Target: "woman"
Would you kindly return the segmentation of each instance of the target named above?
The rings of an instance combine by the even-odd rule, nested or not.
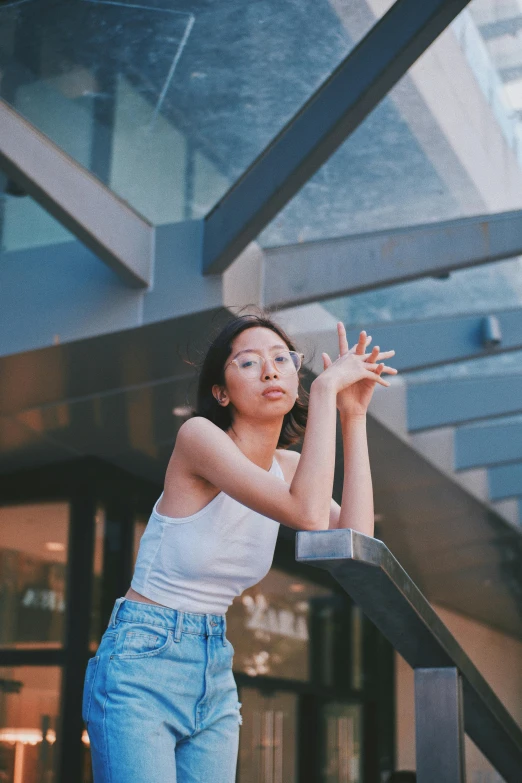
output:
[[[166,473],[164,490],[155,505],[141,542],[131,586],[125,596],[117,599],[96,655],[89,661],[85,677],[82,716],[89,730],[94,783],[234,783],[241,718],[236,684],[232,672],[233,646],[226,637],[226,611],[235,596],[262,579],[271,567],[279,524],[306,531],[348,526],[373,536],[373,501],[366,435],[366,412],[376,383],[389,386],[380,373],[398,371],[377,361],[392,356],[395,351],[365,353],[371,338],[361,331],[357,345],[349,349],[343,324],[338,323],[339,357],[334,361],[322,353],[324,369],[312,383],[308,400],[300,385],[301,358],[287,334],[266,315],[240,315],[225,326],[208,350],[199,378],[197,415],[181,425]],[[344,483],[341,507],[332,498],[335,456],[336,406],[340,411],[344,449]],[[302,453],[286,450],[304,434]]]

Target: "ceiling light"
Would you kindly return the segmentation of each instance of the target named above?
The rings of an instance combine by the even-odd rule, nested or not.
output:
[[[65,551],[65,545],[59,542],[53,542],[49,541],[51,542],[46,542],[45,547],[47,549],[50,551]]]

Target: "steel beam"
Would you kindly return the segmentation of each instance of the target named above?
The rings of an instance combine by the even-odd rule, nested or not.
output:
[[[273,248],[265,250],[264,305],[274,308],[297,305],[382,287],[431,275],[442,275],[456,270],[513,257],[522,253],[522,210],[492,215],[485,215],[425,225],[421,225]]]
[[[128,285],[139,288],[146,288],[150,285],[153,265],[154,243],[154,227],[131,209],[127,203],[118,197],[3,101],[0,99],[0,168],[30,196],[39,203],[119,275]]]
[[[488,417],[522,413],[522,374],[511,373],[506,376],[499,376],[444,380],[432,382],[410,384],[407,388],[407,408],[408,430],[417,431],[443,426],[455,425],[463,422],[484,419]]]
[[[465,769],[462,682],[458,670],[454,667],[441,668],[415,668],[415,697],[416,757],[417,777],[420,783],[465,783]]]
[[[501,353],[522,348],[522,309],[518,309],[479,315],[456,316],[393,323],[364,324],[365,329],[372,337],[372,345],[378,345],[384,350],[392,348],[396,351],[393,361],[393,366],[402,371],[413,370]],[[492,346],[488,341],[487,326],[493,316],[496,321],[500,336],[500,342]],[[346,332],[350,346],[359,339],[359,330],[351,328]]]
[[[351,529],[346,528],[323,531],[301,531],[296,534],[296,560],[328,571],[358,605],[412,668],[457,668],[462,678],[465,731],[507,783],[519,783],[522,766],[522,731],[413,581],[383,542]],[[455,778],[438,777],[437,783],[450,780]],[[419,777],[419,783],[426,779]]]
[[[492,500],[497,500],[522,496],[522,462],[518,462],[509,465],[494,467],[488,470],[489,493]]]
[[[457,427],[454,433],[455,461],[454,466],[456,470],[466,470],[473,468],[518,461],[522,461],[522,422],[515,422],[509,421],[504,423],[465,427]]]
[[[394,4],[259,156],[245,173],[207,215],[202,268],[206,274],[222,272],[256,236],[362,122],[416,60],[469,2],[465,0],[397,0]]]

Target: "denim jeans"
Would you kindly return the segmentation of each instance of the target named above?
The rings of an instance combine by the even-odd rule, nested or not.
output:
[[[189,613],[119,597],[116,602],[96,655],[88,661],[84,682],[82,714],[90,740],[94,783],[231,783],[235,781],[241,719],[237,688],[232,671],[234,648],[226,636],[226,615]]]

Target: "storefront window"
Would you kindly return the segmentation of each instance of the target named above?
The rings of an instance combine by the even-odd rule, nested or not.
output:
[[[19,649],[35,647],[58,648],[63,644],[66,597],[66,568],[68,543],[69,507],[67,503],[41,503],[0,507],[0,646]]]
[[[95,535],[93,567],[92,604],[90,635],[89,646],[91,653],[95,653],[102,633],[101,624],[101,609],[103,566],[105,525],[105,515],[102,508],[98,508],[95,515]]]
[[[234,670],[243,672],[251,676],[266,676],[307,681],[311,676],[311,649],[310,618],[318,602],[320,611],[324,611],[324,601],[333,595],[330,590],[305,579],[287,573],[277,568],[272,568],[265,578],[234,600],[227,613],[227,634],[235,648]],[[327,644],[329,637],[326,633],[321,640]]]
[[[362,713],[360,705],[354,705],[339,703],[330,703],[322,709],[322,724],[324,755],[323,759],[321,783],[361,783],[362,779],[361,730]]]
[[[240,738],[238,762],[238,777],[240,783],[297,783],[297,695],[289,692],[276,691],[265,693],[254,688],[243,687],[241,691],[243,723],[240,729]]]
[[[145,530],[148,520],[141,515],[137,515],[134,525],[134,534],[133,557],[133,569],[137,558],[140,542]]]
[[[357,606],[353,604],[351,614],[351,648],[352,670],[352,688],[359,691],[363,686],[364,675],[363,670],[363,614],[361,609]]]
[[[61,684],[61,669],[57,667],[6,667],[0,668],[0,782],[5,783],[54,783],[56,771],[56,736]]]

